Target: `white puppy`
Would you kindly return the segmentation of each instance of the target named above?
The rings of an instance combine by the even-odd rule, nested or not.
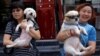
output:
[[[34,9],[32,8],[26,8],[24,11],[25,16],[26,14],[26,19],[22,20],[27,22],[27,26],[25,31],[25,29],[22,29],[22,31],[20,37],[19,37],[16,39],[15,39],[13,44],[9,45],[7,45],[8,48],[16,46],[22,47],[23,46],[29,45],[30,44],[30,40],[33,38],[28,34],[30,26],[31,27],[33,27],[34,23],[33,23],[35,16],[36,18],[36,13]],[[20,26],[22,25],[20,24],[18,24],[15,30],[16,31],[18,31]]]
[[[79,15],[77,11],[73,10],[72,11],[68,11],[65,15],[65,16],[62,26],[61,31],[64,31],[72,29],[76,31],[74,32],[79,35],[82,33],[87,35],[87,34],[86,30],[78,25],[78,21],[79,21],[78,15]],[[84,55],[86,52],[86,50],[88,50],[92,47],[88,47],[86,48],[80,43],[80,39],[79,36],[72,36],[70,37],[64,41],[64,50],[65,52],[70,54],[74,56],[80,55]],[[80,50],[83,50],[81,53]]]

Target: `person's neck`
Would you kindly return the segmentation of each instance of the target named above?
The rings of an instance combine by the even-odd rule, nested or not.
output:
[[[21,23],[23,19],[22,18],[18,20],[17,19],[18,23]]]
[[[79,21],[79,24],[82,25],[86,25],[87,23],[88,22],[83,22]]]

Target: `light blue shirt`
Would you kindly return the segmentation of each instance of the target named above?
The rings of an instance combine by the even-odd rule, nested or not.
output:
[[[81,42],[84,46],[88,46],[87,45],[89,41],[93,41],[96,42],[96,32],[95,28],[91,25],[87,23],[79,23],[80,26],[84,27],[88,34],[89,35],[85,35],[81,34],[80,38],[81,40]]]

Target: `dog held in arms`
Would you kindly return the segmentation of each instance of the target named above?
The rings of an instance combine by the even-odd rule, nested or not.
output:
[[[86,51],[90,49],[92,47],[85,47],[81,44],[79,36],[81,34],[83,34],[87,35],[87,34],[86,30],[82,27],[78,25],[79,17],[78,18],[79,15],[77,11],[75,10],[70,10],[72,11],[68,11],[65,15],[65,16],[62,26],[61,31],[71,30],[71,29],[75,30],[75,32],[78,36],[72,36],[65,40],[64,43],[64,49],[65,53],[67,53],[71,55],[76,56],[84,55],[86,52]],[[84,51],[81,51],[82,50]]]
[[[29,45],[32,38],[28,33],[29,32],[29,28],[32,27],[33,27],[34,23],[31,21],[35,21],[34,18],[36,18],[36,11],[32,8],[26,8],[24,11],[25,17],[26,15],[26,19],[22,20],[25,21],[27,21],[27,25],[26,29],[22,29],[22,31],[20,37],[19,37],[16,39],[15,39],[13,44],[5,46],[8,48],[16,46],[22,47],[23,46]],[[18,31],[20,26],[22,25],[20,24],[18,24],[15,30],[16,31]]]

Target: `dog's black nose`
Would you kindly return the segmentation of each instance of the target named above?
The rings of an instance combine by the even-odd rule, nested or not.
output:
[[[32,15],[32,13],[29,14]]]
[[[75,18],[75,21],[79,20],[77,19],[79,18]]]

